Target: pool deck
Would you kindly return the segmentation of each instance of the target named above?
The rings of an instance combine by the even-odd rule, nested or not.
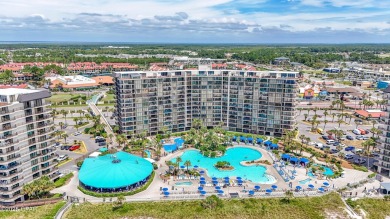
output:
[[[131,196],[126,197],[126,201],[151,201],[162,200],[161,188],[168,188],[170,193],[186,193],[193,194],[197,193],[199,185],[199,179],[178,179],[172,176],[169,180],[165,181],[159,176],[164,175],[168,168],[165,162],[183,154],[186,150],[193,150],[193,148],[188,148],[186,149],[180,150],[163,157],[156,163],[159,167],[155,172],[155,176],[153,181],[148,188],[144,191]],[[338,188],[344,186],[348,183],[358,182],[359,180],[367,178],[370,173],[347,169],[345,169],[344,177],[332,180],[322,179],[324,180],[313,179],[308,183],[304,184],[300,184],[299,181],[309,178],[306,174],[306,169],[301,167],[295,169],[297,173],[295,180],[290,181],[293,189],[298,185],[302,186],[305,190],[308,184],[312,184],[316,187],[320,187],[324,181],[328,181],[330,185],[330,188]],[[88,200],[90,202],[102,202],[103,198],[98,198],[83,194],[82,192],[77,189],[78,183],[78,173],[74,171],[74,176],[71,180],[70,183],[62,187],[52,190],[52,192],[59,193],[66,192],[66,196],[73,196]],[[260,185],[262,190],[271,188],[271,184],[264,184],[258,183],[246,182],[241,186],[231,186],[222,189],[227,193],[238,192],[236,193],[247,195],[247,192],[242,190],[252,190],[255,185]],[[274,167],[271,165],[260,164],[267,167],[266,173],[273,176],[277,182],[273,184],[278,186],[278,190],[282,195],[284,189],[289,189],[289,182],[285,182]],[[273,160],[268,151],[263,148],[256,146],[241,144],[236,144],[233,146],[242,146],[260,151],[263,157],[259,160],[267,160],[272,164]],[[189,186],[175,186],[175,182],[184,182],[190,180],[193,184]],[[209,194],[215,192],[214,186],[206,186],[204,190]],[[288,165],[285,169],[294,170],[294,166]],[[205,174],[206,181],[211,181],[209,177]]]

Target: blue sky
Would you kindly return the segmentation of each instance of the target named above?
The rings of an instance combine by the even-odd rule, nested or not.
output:
[[[34,0],[32,5],[28,0],[1,0],[0,5],[0,41],[74,41],[97,42],[136,42],[197,43],[390,43],[390,0],[245,0],[90,0],[86,1],[72,0]]]

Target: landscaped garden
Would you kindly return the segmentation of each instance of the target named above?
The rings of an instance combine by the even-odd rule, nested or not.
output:
[[[0,211],[0,218],[9,219],[53,219],[57,212],[61,207],[65,205],[65,201],[60,201],[60,202],[53,204],[49,204],[41,206],[28,208],[20,210],[14,211]]]
[[[104,218],[165,218],[169,219],[182,218],[221,218],[225,219],[234,218],[268,218],[272,219],[276,218],[307,219],[326,218],[330,216],[337,216],[334,218],[345,218],[345,214],[343,211],[343,204],[339,196],[332,192],[331,194],[319,197],[289,199],[285,198],[253,199],[245,199],[221,200],[215,197],[209,197],[204,200],[194,201],[147,202],[140,203],[140,202],[123,203],[119,205],[115,204],[97,204],[85,203],[77,206],[73,206],[66,215],[65,218],[79,219],[91,218],[95,219]]]

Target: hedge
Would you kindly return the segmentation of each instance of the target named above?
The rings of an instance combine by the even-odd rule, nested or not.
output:
[[[73,173],[70,173],[60,178],[54,182],[55,187],[57,188],[63,186],[67,181],[73,177]]]
[[[149,178],[148,182],[141,187],[133,191],[126,192],[110,193],[99,193],[87,190],[80,186],[78,186],[78,189],[84,194],[96,197],[110,197],[125,196],[129,196],[134,195],[140,192],[144,191],[149,187],[153,180],[155,175],[155,172],[153,171],[150,178]]]

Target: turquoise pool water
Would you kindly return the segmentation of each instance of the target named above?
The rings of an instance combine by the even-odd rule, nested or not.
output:
[[[240,164],[241,161],[245,161],[256,160],[262,157],[262,154],[258,151],[250,148],[242,147],[235,147],[227,150],[224,156],[216,158],[211,158],[203,156],[198,150],[189,150],[185,151],[181,157],[182,161],[179,165],[184,165],[184,162],[188,160],[191,162],[192,166],[196,165],[201,168],[206,170],[209,177],[225,178],[226,176],[231,177],[235,177],[240,176],[245,180],[249,180],[256,183],[274,183],[275,179],[265,174],[266,170],[266,167],[261,165],[248,166],[244,166]],[[228,171],[221,171],[214,167],[217,161],[227,161],[236,169]],[[175,158],[170,161],[175,162]]]
[[[179,137],[174,139],[174,143],[169,143],[163,144],[164,150],[167,152],[172,152],[177,150],[178,149],[183,147],[184,141],[181,137]]]
[[[194,183],[190,182],[176,182],[175,185],[178,186],[190,186]]]
[[[147,156],[145,157],[147,158],[151,158],[151,152],[148,150],[143,151],[145,152]]]
[[[300,184],[305,184],[311,181],[310,177],[309,179],[308,177],[307,179],[299,181]]]
[[[330,168],[326,166],[322,165],[322,166],[324,169],[323,175],[329,176],[333,176],[334,174],[333,170]],[[313,177],[314,176],[312,172],[311,171],[307,174],[310,176],[310,173]],[[317,164],[316,164],[313,166],[321,166]]]

